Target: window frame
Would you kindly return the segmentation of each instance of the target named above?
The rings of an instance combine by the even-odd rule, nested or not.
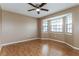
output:
[[[48,21],[47,20],[43,20],[43,22],[42,22],[42,30],[43,32],[48,32],[48,24],[45,23],[44,22],[47,22],[48,23]],[[43,24],[44,24],[44,25]],[[45,25],[46,24],[46,25]],[[47,28],[47,29],[46,28]],[[46,29],[46,30],[45,29]]]
[[[70,14],[66,16],[65,18],[65,33],[68,34],[72,34],[73,30],[73,23],[72,14]],[[68,23],[70,24],[66,23],[67,19],[66,17],[67,17],[67,16],[71,16],[71,23]],[[69,29],[70,31],[70,28],[67,28],[68,24],[69,25],[71,24],[71,28],[71,32],[66,31]]]
[[[58,32],[60,33],[63,32],[63,26],[62,25],[63,25],[63,19],[62,18],[56,18],[56,19],[53,19],[50,22],[51,29],[50,30],[51,32],[57,32],[58,33]],[[58,26],[57,21],[60,21],[61,20],[62,21],[61,23],[62,23],[61,26],[60,26],[60,24]],[[54,29],[56,29],[56,31],[53,31]],[[52,27],[57,26],[55,28]],[[61,31],[57,29],[61,29]],[[52,24],[52,21],[54,21]],[[53,23],[56,23],[56,24],[53,24]],[[57,28],[59,26],[59,28]],[[62,27],[60,28],[60,27]],[[56,22],[55,22],[56,21]],[[52,29],[53,29],[53,30]]]
[[[58,33],[62,33],[71,35],[73,31],[70,33],[71,32],[67,32],[66,25],[65,23],[67,22],[65,22],[66,18],[64,18],[70,15],[71,15],[71,21],[72,19],[72,13],[67,13],[69,14],[66,14],[54,17],[46,19],[43,19],[43,21],[47,21],[48,22],[48,26],[47,29],[48,27],[47,31],[43,31],[43,25],[42,27],[42,31],[45,32],[49,32]],[[51,27],[51,21],[57,19],[57,18],[61,18],[62,20],[62,31],[61,32],[57,31],[58,32],[50,31],[52,30]],[[73,29],[73,25],[72,26],[72,31]],[[73,23],[73,21],[71,22]],[[42,22],[42,24],[43,24],[43,23]]]

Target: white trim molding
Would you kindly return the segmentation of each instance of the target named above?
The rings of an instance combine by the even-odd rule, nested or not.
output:
[[[55,41],[66,44],[67,45],[76,50],[79,50],[79,48],[72,45],[63,41],[53,39],[49,38],[40,38],[43,40],[51,40]]]
[[[43,40],[52,40],[58,42],[63,43],[67,45],[76,50],[79,50],[79,48],[76,47],[71,45],[72,44],[69,44],[63,41],[53,39],[49,38],[33,38],[29,39],[20,41],[7,43],[5,44],[1,44],[0,49],[0,51],[2,47],[8,45],[18,43],[28,41],[40,39]]]
[[[1,47],[12,44],[23,42],[28,41],[39,39],[40,38],[30,38],[32,39],[28,39],[19,41],[7,43],[1,44],[0,47]]]

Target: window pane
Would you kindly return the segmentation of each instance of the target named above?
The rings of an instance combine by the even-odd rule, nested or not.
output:
[[[73,16],[69,15],[67,17],[66,15],[65,23],[66,27],[66,31],[64,32],[72,33],[72,17]]]
[[[62,18],[57,18],[59,19],[55,19],[51,21],[51,31],[56,32],[62,32],[62,25],[63,21],[62,23]]]
[[[48,30],[48,21],[43,21],[43,32],[47,32]]]

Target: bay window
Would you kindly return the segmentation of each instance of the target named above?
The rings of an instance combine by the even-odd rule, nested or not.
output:
[[[46,20],[43,20],[43,32],[51,31],[52,32],[61,32],[68,33],[72,33],[72,14],[66,14],[68,15],[59,16],[61,17],[50,18]],[[48,25],[49,23],[49,27]],[[49,22],[48,23],[48,21],[49,21]],[[64,27],[63,28],[63,26],[64,26]],[[48,31],[48,29],[49,29],[49,30]]]

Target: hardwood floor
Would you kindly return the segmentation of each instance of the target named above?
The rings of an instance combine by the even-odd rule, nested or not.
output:
[[[5,46],[1,49],[1,51],[0,55],[3,56],[79,56],[79,51],[74,50],[70,47],[63,43],[58,42],[49,40],[43,40],[37,39],[39,40],[33,40],[31,41],[18,43]]]

